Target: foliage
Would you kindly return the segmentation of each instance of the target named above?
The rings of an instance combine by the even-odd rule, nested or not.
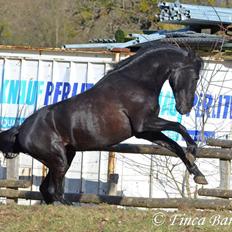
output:
[[[3,22],[0,22],[0,43],[3,43],[8,41],[8,40],[11,36],[11,34],[8,27],[7,23]]]
[[[0,41],[2,44],[15,45],[29,45],[39,47],[58,47],[66,43],[77,43],[86,42],[94,38],[113,38],[118,28],[120,28],[124,31],[130,33],[142,32],[142,30],[156,30],[159,26],[156,21],[155,15],[158,13],[157,4],[158,0],[80,0],[43,0],[39,1],[23,0],[16,0],[6,1],[0,0],[1,5],[0,24]],[[201,4],[207,4],[227,6],[232,5],[231,1],[224,0],[220,1],[212,0],[181,0],[182,3]]]
[[[123,31],[120,29],[118,29],[115,33],[115,38],[116,42],[123,43],[121,42],[125,42],[125,35],[124,31]]]
[[[145,13],[149,11],[150,6],[149,1],[145,0],[141,0],[140,2],[139,9],[141,12]]]

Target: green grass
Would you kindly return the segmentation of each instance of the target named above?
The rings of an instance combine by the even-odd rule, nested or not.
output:
[[[179,231],[188,232],[194,231],[215,232],[227,232],[232,231],[232,212],[224,211],[198,211],[194,210],[188,211],[180,211],[170,212],[158,210],[121,209],[114,206],[103,205],[97,206],[84,206],[78,207],[56,206],[37,205],[33,206],[5,205],[0,205],[0,232],[41,232],[45,231],[66,232],[83,232],[95,232],[99,231],[110,232],[130,232],[142,231],[171,232],[175,232]],[[165,220],[164,224],[157,226],[155,226],[152,220],[154,215],[158,213],[157,221]],[[212,220],[213,221],[215,215],[220,218],[214,226]],[[222,225],[218,225],[219,221]],[[191,224],[199,224],[194,226]]]

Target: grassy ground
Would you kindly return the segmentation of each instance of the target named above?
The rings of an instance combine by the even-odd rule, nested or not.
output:
[[[119,209],[113,206],[104,205],[96,206],[88,206],[74,207],[37,205],[33,206],[3,205],[0,205],[0,232],[41,232],[45,231],[54,232],[76,232],[93,232],[101,231],[108,232],[124,232],[149,231],[164,232],[168,231],[173,232],[181,231],[186,232],[196,231],[213,232],[227,232],[232,231],[232,213],[221,211],[180,211],[170,212],[158,210]],[[154,225],[155,223],[160,225]]]

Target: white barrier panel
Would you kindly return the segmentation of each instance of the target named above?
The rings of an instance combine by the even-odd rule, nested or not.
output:
[[[40,107],[60,101],[85,91],[90,88],[111,68],[111,64],[115,62],[115,53],[104,52],[100,53],[70,53],[60,50],[61,51],[12,50],[0,50],[0,75],[1,79],[0,86],[0,119],[2,129],[7,129],[13,126],[17,118],[20,124],[28,116]],[[189,115],[182,116],[175,110],[175,102],[169,83],[165,83],[160,96],[160,117],[182,123],[199,143],[207,137],[227,137],[231,135],[232,103],[232,92],[230,86],[232,86],[232,62],[208,60],[205,65],[203,76],[198,86],[193,109]],[[160,160],[154,157],[152,161],[150,156],[134,155],[125,155],[117,155],[116,170],[120,177],[118,187],[119,193],[129,196],[163,196],[169,192],[179,194],[178,189],[173,191],[173,185],[168,185],[161,167],[165,162],[171,165],[181,163],[180,160]],[[107,189],[107,174],[108,154],[96,152],[78,152],[66,177],[66,192],[105,193]],[[41,180],[42,171],[40,162],[34,161],[28,156],[21,154],[20,159],[20,175],[33,175],[35,188],[37,190]],[[166,132],[170,137],[184,146],[181,136],[173,132]],[[181,183],[184,170],[183,164],[174,173]],[[203,167],[208,174],[213,168],[208,165]],[[119,59],[125,58],[129,54],[121,54]],[[135,138],[128,141],[134,142]]]

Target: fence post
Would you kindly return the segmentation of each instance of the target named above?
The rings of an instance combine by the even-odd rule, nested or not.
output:
[[[115,196],[117,195],[117,187],[119,175],[115,173],[115,164],[116,160],[114,159],[116,159],[115,154],[114,152],[109,152],[108,165],[108,195]]]
[[[19,157],[17,157],[13,159],[7,159],[6,163],[7,167],[6,172],[6,178],[9,179],[18,180],[19,178],[18,169],[19,171]],[[11,199],[7,199],[7,203],[10,204],[16,202],[17,204],[17,199],[13,200]]]
[[[220,187],[221,189],[225,189],[229,190],[230,188],[230,183],[231,167],[231,161],[229,160],[224,160],[220,159],[220,166],[219,164],[220,168]]]

